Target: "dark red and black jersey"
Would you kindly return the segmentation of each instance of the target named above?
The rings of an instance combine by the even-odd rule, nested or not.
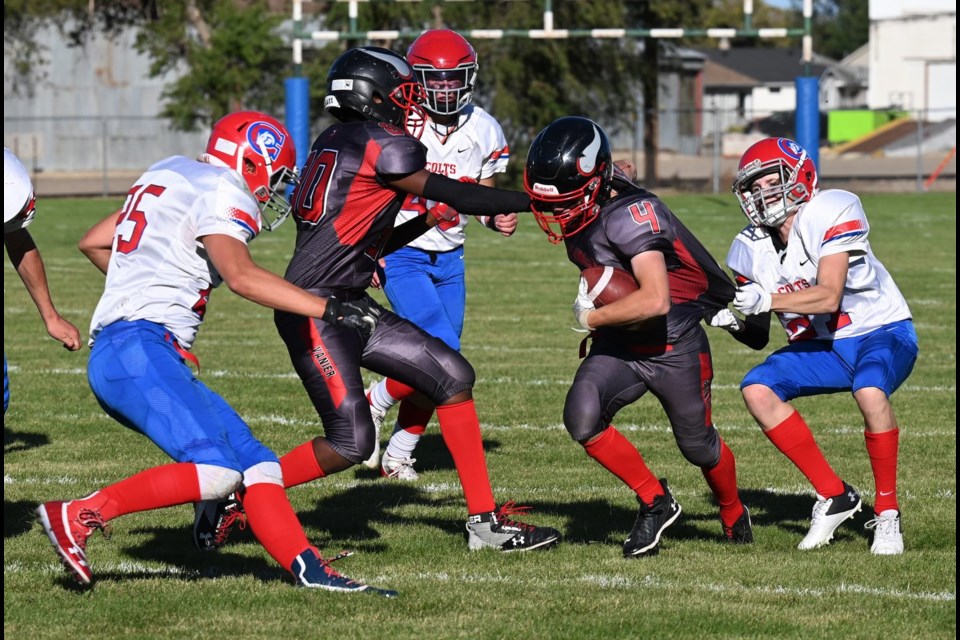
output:
[[[666,317],[660,320],[654,319],[629,330],[604,327],[597,331],[618,333],[622,339],[633,343],[672,344],[702,320],[704,310],[726,306],[735,296],[735,285],[712,255],[658,197],[631,184],[602,206],[599,217],[581,232],[565,239],[568,258],[582,270],[592,266],[613,266],[632,273],[631,259],[646,250],[663,252],[668,272],[672,306]]]
[[[426,149],[418,140],[391,124],[366,121],[335,124],[320,134],[314,143],[291,199],[297,232],[295,252],[284,276],[287,280],[305,289],[325,289],[365,290],[370,283],[381,247],[394,226],[395,218],[406,194],[388,186],[387,182],[413,173],[426,167]]]

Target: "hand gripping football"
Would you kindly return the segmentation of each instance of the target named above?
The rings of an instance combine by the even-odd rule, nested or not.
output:
[[[583,269],[580,276],[586,281],[588,298],[593,302],[595,307],[598,308],[618,300],[639,288],[637,283],[632,274],[624,270],[609,266],[596,266]]]

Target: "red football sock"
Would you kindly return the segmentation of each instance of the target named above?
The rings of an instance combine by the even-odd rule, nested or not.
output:
[[[249,526],[266,551],[284,568],[289,570],[294,558],[310,546],[301,524],[294,511],[283,488],[276,484],[260,482],[246,487],[243,504]]]
[[[811,483],[818,494],[824,497],[831,497],[843,493],[844,489],[842,481],[834,472],[820,450],[808,426],[798,412],[794,411],[789,417],[765,434],[778,449],[795,464],[800,471]]]
[[[875,433],[865,432],[866,447],[871,463],[875,482],[876,496],[874,509],[877,514],[889,509],[899,510],[896,487],[897,477],[899,428],[881,433]]]
[[[409,401],[402,401],[398,411],[397,421],[400,427],[404,430],[414,435],[422,435],[425,431],[430,419],[434,412],[433,408],[421,408]]]
[[[438,406],[436,410],[442,437],[453,459],[463,489],[468,511],[471,515],[494,511],[495,504],[483,449],[478,416],[472,399],[458,404]]]
[[[586,453],[627,485],[649,506],[658,495],[665,495],[659,480],[650,471],[637,448],[611,424],[599,437],[583,445]]]
[[[162,508],[200,501],[200,488],[196,465],[192,463],[170,463],[143,471],[109,486],[83,501],[91,508],[98,510],[105,521],[130,513]]]
[[[736,471],[736,463],[733,453],[722,439],[720,439],[720,458],[717,464],[710,468],[702,467],[701,470],[719,505],[721,520],[725,526],[731,527],[743,513],[743,505],[739,498]]]
[[[398,401],[399,401],[415,393],[415,389],[403,383],[388,377],[385,383],[385,387],[388,394]]]
[[[298,446],[280,458],[281,469],[285,487],[288,488],[302,484],[326,475],[319,465],[314,452],[312,439]]]

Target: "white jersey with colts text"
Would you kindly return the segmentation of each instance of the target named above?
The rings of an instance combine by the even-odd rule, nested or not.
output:
[[[770,293],[785,293],[814,286],[821,257],[849,251],[849,269],[839,310],[831,314],[802,315],[782,312],[777,313],[790,341],[814,339],[828,340],[863,335],[894,322],[911,319],[911,313],[903,296],[890,275],[872,252],[868,240],[869,226],[859,198],[852,193],[841,190],[826,190],[818,193],[797,213],[789,233],[786,249],[778,253],[767,229],[748,226],[735,237],[727,257],[727,264],[736,274],[759,284]]]
[[[470,105],[460,113],[457,127],[450,133],[444,136],[438,133],[430,122],[426,123],[420,141],[427,149],[426,170],[457,180],[465,177],[479,181],[505,171],[509,158],[509,148],[501,127],[495,118],[480,107]],[[464,230],[469,216],[460,215],[460,224],[445,231],[434,227],[407,245],[427,251],[449,251],[463,245],[465,237]],[[421,213],[402,209],[395,220],[397,226]],[[434,201],[426,201],[427,208],[433,205]]]
[[[221,233],[248,244],[260,232],[262,224],[259,208],[241,176],[232,170],[174,155],[151,166],[129,191],[117,224],[104,292],[93,315],[90,331],[92,344],[101,329],[116,321],[148,320],[166,326],[183,348],[190,349],[203,318],[210,292],[223,281],[207,258],[200,237]]]

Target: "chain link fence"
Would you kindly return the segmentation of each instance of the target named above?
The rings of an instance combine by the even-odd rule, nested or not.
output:
[[[204,148],[208,132],[177,132],[166,119],[151,117],[25,117],[4,118],[4,145],[16,153],[32,173],[37,191],[41,196],[92,195],[111,196],[125,193],[140,173],[157,160],[170,155],[193,155]],[[956,190],[956,122],[954,109],[939,111],[901,111],[886,124],[853,139],[837,143],[838,134],[829,130],[838,118],[826,113],[821,118],[820,174],[824,186],[845,186],[854,181],[861,190]],[[673,186],[684,190],[719,193],[729,188],[740,154],[752,143],[766,136],[793,136],[793,112],[759,113],[717,109],[676,109],[659,111],[659,139],[655,181],[658,186]],[[645,180],[643,117],[640,112],[623,121],[599,123],[610,133],[616,157],[631,159],[639,170],[640,182]],[[515,149],[515,164],[522,164],[523,149]]]

